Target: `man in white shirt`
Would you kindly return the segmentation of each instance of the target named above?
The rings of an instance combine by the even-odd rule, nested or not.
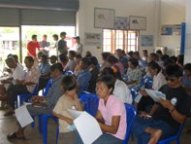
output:
[[[25,78],[25,70],[24,72],[23,67],[20,66],[17,62],[14,57],[10,56],[5,60],[5,61],[7,65],[11,70],[11,72],[10,77],[2,81],[1,81],[4,87],[5,86],[7,88],[8,88],[10,84],[14,84],[14,85],[18,83],[20,81],[24,80]]]
[[[74,42],[74,43],[73,47],[69,50],[73,50],[74,51],[78,54],[82,54],[83,50],[83,46],[80,41],[80,37],[78,36],[73,38]]]
[[[5,100],[6,102],[7,98],[7,92],[6,94],[7,89],[11,86],[9,85],[15,85],[21,81],[23,81],[25,77],[25,71],[23,70],[23,66],[22,68],[13,56],[9,56],[5,61],[7,65],[10,69],[10,77],[7,78],[1,81],[2,84],[0,86],[1,91],[0,94],[0,100],[4,101]]]

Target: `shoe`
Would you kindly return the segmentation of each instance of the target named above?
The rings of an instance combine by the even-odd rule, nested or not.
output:
[[[12,134],[7,136],[7,139],[10,140],[18,139],[19,140],[26,140],[25,136],[20,136],[22,137],[18,136],[16,135],[18,134],[14,133]]]
[[[15,112],[12,110],[7,111],[4,115],[6,118],[6,116],[10,116],[14,114]]]

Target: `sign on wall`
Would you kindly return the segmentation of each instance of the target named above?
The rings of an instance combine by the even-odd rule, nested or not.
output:
[[[115,13],[114,9],[97,8],[96,8],[94,10],[94,27],[97,28],[106,28],[110,29],[114,28]]]
[[[154,44],[154,39],[153,35],[141,35],[141,46],[144,47],[152,47]]]
[[[138,16],[130,16],[129,19],[130,25],[130,29],[133,30],[146,30],[146,17]]]
[[[114,28],[114,29],[119,30],[125,30],[129,29],[129,19],[126,17],[115,17]]]
[[[86,45],[101,46],[102,40],[102,35],[99,33],[85,33],[84,41]]]

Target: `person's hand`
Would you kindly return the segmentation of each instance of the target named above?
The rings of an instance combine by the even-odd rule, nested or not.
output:
[[[44,97],[40,96],[34,96],[32,99],[32,103],[35,103],[33,104],[37,103],[41,103],[44,99]]]
[[[162,99],[161,98],[160,103],[164,108],[171,109],[174,107],[169,100],[166,100]]]
[[[152,117],[152,116],[147,113],[143,111],[141,112],[140,112],[139,116],[145,119],[148,119]]]
[[[148,95],[146,91],[143,89],[141,90],[140,91],[141,95],[143,96],[147,96]]]

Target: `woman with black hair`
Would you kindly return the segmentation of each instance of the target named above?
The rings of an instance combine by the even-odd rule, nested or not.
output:
[[[114,86],[113,95],[123,102],[123,103],[127,103],[131,104],[132,102],[132,96],[130,91],[128,87],[125,82],[122,81],[121,78],[119,70],[118,71],[117,67],[113,67],[111,68],[107,68],[103,69],[102,73],[101,71],[101,76],[108,75],[110,75],[114,77],[115,82]]]
[[[167,83],[166,79],[162,72],[162,70],[158,63],[157,63],[153,61],[148,64],[148,71],[153,78],[153,82],[152,87],[153,90],[158,90],[164,85]],[[141,90],[140,92],[143,96],[138,104],[138,111],[144,111],[148,108],[152,106],[154,103],[154,102],[149,96],[148,98],[148,94],[144,91],[146,90]]]

